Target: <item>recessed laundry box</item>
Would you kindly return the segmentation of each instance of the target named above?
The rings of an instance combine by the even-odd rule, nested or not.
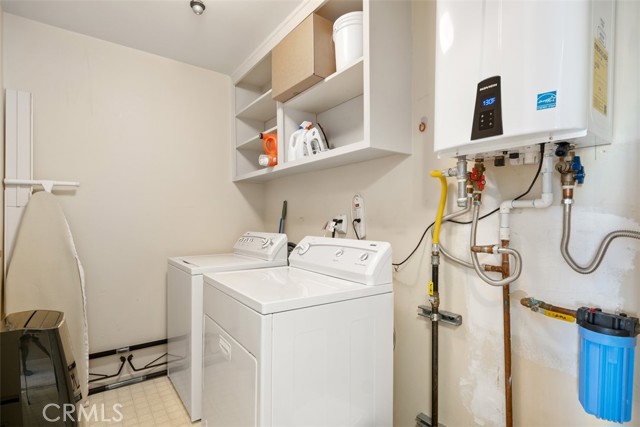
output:
[[[319,82],[336,71],[335,61],[334,46],[332,39],[333,23],[317,14],[312,14],[303,21],[282,40],[272,51],[272,96],[274,100],[284,102]]]

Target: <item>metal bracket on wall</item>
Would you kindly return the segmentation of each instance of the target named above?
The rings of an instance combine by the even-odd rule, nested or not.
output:
[[[455,326],[460,326],[462,323],[462,316],[448,311],[439,310],[438,312],[441,322],[449,324]],[[432,314],[432,310],[430,306],[425,305],[421,305],[418,307],[420,310],[419,315],[426,318],[430,319]]]
[[[433,427],[431,418],[424,414],[425,413],[421,413],[416,416],[416,427]],[[446,426],[440,423],[438,423],[438,427],[446,427]]]

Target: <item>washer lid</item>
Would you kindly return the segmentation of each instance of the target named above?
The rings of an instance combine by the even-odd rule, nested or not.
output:
[[[261,314],[267,314],[297,309],[386,293],[391,293],[393,288],[391,283],[377,286],[369,286],[292,267],[278,267],[265,269],[204,274],[204,281],[207,286],[212,286],[237,300]]]
[[[202,274],[208,272],[215,272],[263,268],[281,266],[286,266],[287,262],[286,259],[274,260],[266,260],[230,253],[224,254],[217,254],[179,257],[169,258],[169,265],[172,265],[190,274]]]

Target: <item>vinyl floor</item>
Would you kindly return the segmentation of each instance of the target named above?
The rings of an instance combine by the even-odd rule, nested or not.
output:
[[[80,423],[80,427],[100,427],[104,426],[121,427],[200,427],[200,422],[191,423],[187,413],[169,379],[166,376],[128,386],[107,391],[89,396],[88,405],[85,411],[89,416]]]

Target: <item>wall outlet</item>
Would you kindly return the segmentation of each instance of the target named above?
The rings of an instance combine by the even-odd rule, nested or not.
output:
[[[366,234],[365,229],[364,205],[364,201],[363,197],[359,194],[355,194],[352,200],[352,215],[354,230],[356,233],[356,237],[360,239],[364,238]]]
[[[332,218],[336,220],[339,220],[343,221],[335,225],[335,231],[340,234],[346,234],[347,232],[348,226],[348,222],[347,215],[345,214],[342,214],[335,216]]]

